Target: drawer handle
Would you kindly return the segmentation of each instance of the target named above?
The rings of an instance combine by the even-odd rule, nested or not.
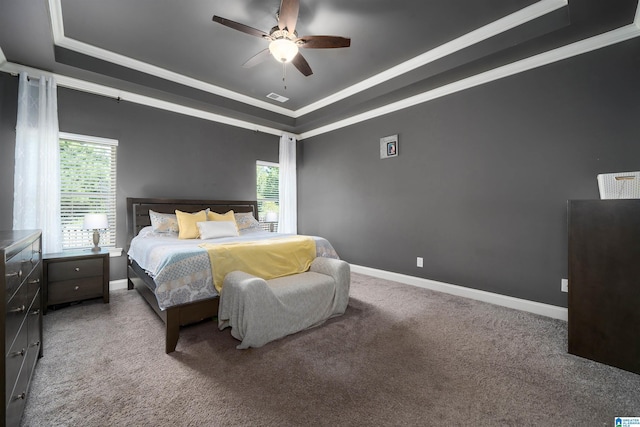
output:
[[[38,342],[35,342],[30,345],[31,347],[35,347],[40,345],[40,341],[36,341]]]
[[[23,356],[25,355],[25,350],[24,348],[20,350],[22,351],[15,352],[10,354],[10,357]]]
[[[74,269],[77,273],[78,271],[79,273],[80,269],[79,267],[75,267]]]
[[[26,309],[25,305],[22,305],[22,306],[12,309],[7,312],[11,313],[20,313],[25,311]]]
[[[6,278],[17,277],[21,278],[23,273],[22,274],[22,270],[20,270],[17,272],[6,274]]]
[[[26,393],[24,392],[20,394],[19,394],[14,397],[14,400],[24,400],[26,397]]]
[[[40,311],[40,309],[35,309],[35,310],[30,313],[30,314],[35,315],[39,315]]]
[[[75,286],[74,290],[76,291],[80,289],[80,287],[79,286]]]
[[[38,284],[40,283],[40,279],[38,278],[33,280],[32,280],[27,283],[31,284]]]

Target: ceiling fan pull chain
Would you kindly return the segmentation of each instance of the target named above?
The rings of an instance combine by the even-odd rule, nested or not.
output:
[[[282,62],[283,68],[283,76],[282,81],[283,79],[284,90],[286,90],[287,89],[285,80],[286,74],[286,63],[284,62]]]

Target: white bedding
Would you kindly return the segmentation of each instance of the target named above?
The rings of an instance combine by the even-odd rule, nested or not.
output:
[[[133,260],[153,278],[156,284],[155,293],[159,306],[163,310],[172,306],[213,297],[218,294],[213,285],[211,264],[206,250],[198,246],[204,243],[217,244],[231,242],[263,240],[282,237],[288,235],[263,231],[246,233],[236,237],[209,239],[179,239],[175,233],[156,233],[150,226],[142,229],[132,241],[128,253],[129,258]],[[340,259],[334,249],[328,241],[322,238],[314,236],[317,256]]]

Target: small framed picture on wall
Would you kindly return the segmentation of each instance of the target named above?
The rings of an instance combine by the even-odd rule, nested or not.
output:
[[[389,136],[380,139],[380,158],[384,159],[398,156],[399,149],[398,144],[398,134]]]

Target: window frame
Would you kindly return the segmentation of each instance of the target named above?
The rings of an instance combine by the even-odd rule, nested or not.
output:
[[[100,194],[105,194],[107,207],[100,212],[94,213],[107,213],[109,228],[101,232],[100,246],[106,248],[115,248],[117,235],[116,231],[117,213],[117,148],[120,142],[115,139],[85,135],[66,132],[58,132],[58,141],[68,141],[98,145],[109,147],[114,151],[109,154],[115,163],[110,166],[110,176],[113,180],[110,190]],[[71,228],[66,225],[67,209],[63,206],[64,198],[62,175],[61,177],[60,200],[60,216],[61,225],[63,250],[71,250],[84,249],[93,247],[92,238],[93,230],[83,230],[80,222],[79,228]],[[60,149],[61,173],[63,169],[61,146]],[[65,233],[73,233],[73,238],[65,237]],[[76,218],[75,221],[80,221],[80,218]],[[81,217],[84,218],[84,212]]]
[[[266,218],[262,217],[261,214],[260,209],[262,205],[261,202],[276,202],[278,209],[278,215],[279,217],[280,203],[280,179],[278,176],[278,195],[277,199],[258,199],[258,167],[277,167],[280,173],[280,163],[257,160],[256,163],[256,201],[258,205],[258,221],[261,225],[264,230],[268,231],[277,232],[278,225],[277,221],[275,222],[269,222],[265,221]]]

